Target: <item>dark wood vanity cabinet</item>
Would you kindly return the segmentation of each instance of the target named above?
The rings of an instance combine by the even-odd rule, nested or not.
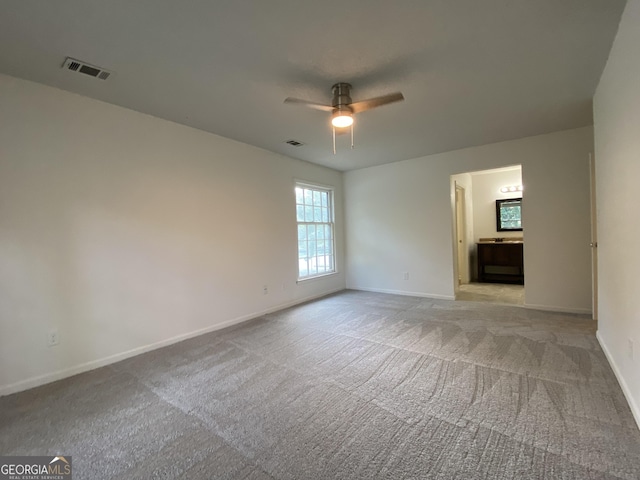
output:
[[[477,248],[478,280],[481,282],[504,283],[524,284],[523,251],[523,243],[519,242],[490,242],[485,243],[478,243]]]

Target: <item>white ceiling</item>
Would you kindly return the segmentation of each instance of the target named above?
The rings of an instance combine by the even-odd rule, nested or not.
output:
[[[266,0],[2,0],[0,15],[0,71],[126,107],[294,157],[341,170],[349,170],[473,146],[592,124],[591,100],[607,58],[625,2],[621,0],[331,0],[316,1]],[[329,114],[282,103],[288,95],[330,104],[332,83],[351,82],[354,101],[401,90],[407,100],[357,115],[355,127],[355,149],[350,151],[348,135],[338,136],[338,155],[332,155]],[[60,68],[67,55],[116,72],[107,82],[65,71]],[[294,148],[284,143],[291,138],[306,144]]]

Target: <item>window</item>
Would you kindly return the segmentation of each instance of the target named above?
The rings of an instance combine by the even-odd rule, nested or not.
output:
[[[298,263],[299,267],[298,280],[306,279],[324,275],[335,272],[334,218],[333,205],[333,191],[330,189],[312,185],[297,183],[295,188],[298,237]]]

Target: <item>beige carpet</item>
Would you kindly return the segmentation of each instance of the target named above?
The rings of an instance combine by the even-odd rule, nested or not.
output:
[[[640,434],[614,376],[594,336],[594,323],[585,317],[533,311],[517,307],[466,302],[455,302],[348,291],[267,316],[230,329],[209,334],[66,380],[0,399],[0,452],[4,455],[72,454],[77,479],[126,478],[365,479],[637,479],[640,475]]]
[[[496,303],[518,305],[524,305],[524,296],[525,290],[523,285],[517,285],[490,283],[471,283],[459,285],[459,290],[456,295],[456,300]]]

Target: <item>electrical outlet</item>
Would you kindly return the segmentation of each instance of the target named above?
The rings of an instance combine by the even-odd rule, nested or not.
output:
[[[263,294],[266,295],[268,294],[268,285],[263,285]]]
[[[58,329],[51,329],[48,333],[48,337],[47,341],[49,347],[55,346],[59,344],[59,336]]]
[[[631,360],[634,360],[634,342],[630,337],[628,340],[628,355]]]
[[[404,281],[409,280],[409,272],[403,272],[403,279],[406,280]]]

